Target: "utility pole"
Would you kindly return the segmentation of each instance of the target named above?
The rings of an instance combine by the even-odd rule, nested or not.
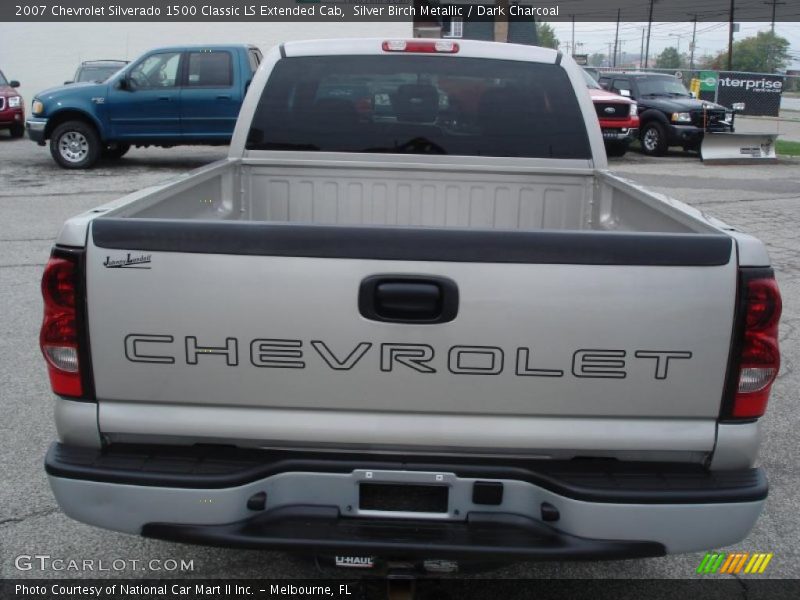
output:
[[[571,47],[574,55],[575,41],[575,15],[571,15],[572,25],[572,40]]]
[[[734,22],[735,0],[731,0],[730,4],[729,23],[728,55],[727,62],[727,70],[732,71],[733,44]]]
[[[787,3],[783,2],[780,2],[776,0],[770,0],[772,1],[762,3],[772,6],[771,29],[771,34],[774,39],[775,32],[776,10],[777,5],[783,5]],[[773,52],[775,45],[771,42],[768,48],[768,61],[767,63],[771,73],[774,69],[773,58],[774,52]]]
[[[617,55],[619,36],[619,28],[620,22],[621,10],[622,9],[618,8],[617,20],[616,25],[616,31],[614,45],[614,62],[613,66],[616,67],[617,63]]]
[[[644,63],[644,67],[647,68],[649,60],[649,48],[650,44],[651,30],[653,15],[653,9],[655,0],[650,0],[649,11],[648,23],[647,30],[647,39],[645,53]]]
[[[692,14],[693,18],[693,26],[692,39],[690,47],[690,70],[694,71],[694,56],[695,52],[696,32],[698,14]]]
[[[645,29],[643,26],[642,31],[641,44],[640,48],[639,61],[640,70],[642,66],[644,64],[642,63],[644,55],[644,44],[646,27]]]
[[[680,58],[680,48],[681,40],[683,36],[683,34],[671,33],[667,34],[671,37],[676,37],[678,40],[676,49],[677,51]]]
[[[612,67],[612,44],[610,41],[608,44],[608,54],[607,59],[609,68],[610,67]]]
[[[767,2],[763,2],[763,4],[770,5],[772,6],[771,28],[771,32],[774,36],[775,29],[776,13],[776,5],[783,5],[787,3],[783,2],[780,2],[776,0],[772,0]]]

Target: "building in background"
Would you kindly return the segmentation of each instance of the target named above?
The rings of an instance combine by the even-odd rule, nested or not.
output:
[[[534,45],[538,42],[534,17],[508,15],[508,7],[512,5],[535,6],[536,0],[415,0],[416,15],[413,24],[415,37],[423,37],[484,40]],[[425,15],[424,7],[440,7],[443,13],[454,12],[447,9],[462,7],[464,14],[471,5],[474,15],[469,19],[447,15],[439,17]],[[497,7],[505,7],[506,16],[491,16],[491,9]],[[480,6],[487,16],[477,16]]]

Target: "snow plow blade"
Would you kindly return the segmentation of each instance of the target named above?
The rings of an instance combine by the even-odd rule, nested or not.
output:
[[[778,134],[774,133],[721,133],[705,133],[701,147],[701,157],[704,162],[718,164],[736,164],[772,162],[777,162],[775,146]]]

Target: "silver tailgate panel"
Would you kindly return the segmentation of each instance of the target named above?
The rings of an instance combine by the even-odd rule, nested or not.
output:
[[[207,406],[544,417],[620,417],[716,419],[726,370],[735,292],[735,263],[717,267],[654,267],[413,262],[161,253],[152,253],[149,269],[105,268],[106,258],[124,256],[126,252],[89,247],[87,271],[93,367],[101,410],[105,401]],[[371,322],[361,317],[356,306],[359,283],[366,276],[383,273],[444,275],[456,281],[460,292],[459,314],[453,322],[439,325],[414,325]],[[448,352],[452,346],[484,346],[503,359],[502,371],[493,375],[454,374],[448,371]],[[250,346],[252,339],[291,340],[303,368],[260,368],[251,364]],[[433,372],[418,372],[395,361],[391,371],[381,370],[381,344],[428,344],[435,356],[427,365]],[[576,352],[588,349],[616,352],[625,365],[612,369],[625,377],[576,377],[573,373]],[[140,352],[175,358],[174,364],[132,362],[126,358],[125,338],[130,334],[172,336],[173,342],[143,344]],[[196,337],[198,346],[224,346],[227,339],[235,339],[238,351],[234,366],[223,354],[198,355],[197,364],[186,364],[185,338]],[[310,342],[323,342],[341,362],[362,343],[370,346],[349,370],[332,370]],[[666,378],[657,378],[655,359],[635,356],[643,351],[678,351],[691,353],[691,358],[670,360]],[[529,367],[564,371],[559,377],[521,376],[515,374],[518,348],[528,348]],[[489,355],[476,355],[477,365],[488,366]]]

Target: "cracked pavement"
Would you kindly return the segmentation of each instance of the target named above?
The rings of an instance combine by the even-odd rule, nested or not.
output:
[[[224,156],[226,148],[133,149],[120,163],[82,172],[67,172],[56,167],[46,150],[26,140],[12,140],[0,131],[0,295],[3,309],[0,315],[0,407],[2,411],[0,446],[0,577],[132,577],[191,576],[207,578],[243,577],[321,577],[314,565],[280,553],[219,549],[166,543],[97,529],[73,521],[60,512],[49,490],[42,466],[45,449],[56,437],[52,416],[52,399],[37,341],[42,308],[38,283],[52,243],[63,221],[72,215]],[[795,365],[800,358],[800,161],[785,160],[770,166],[704,166],[697,157],[676,153],[652,160],[631,152],[626,157],[612,161],[611,168],[620,175],[688,203],[763,240],[768,246],[783,294],[784,306],[781,334],[783,365],[763,425],[761,463],[767,466],[771,488],[766,510],[750,536],[730,550],[774,552],[768,572],[771,577],[799,577],[800,479],[797,472],[800,423]],[[522,563],[493,572],[493,577],[522,578],[556,577],[691,578],[703,554],[609,563]],[[83,573],[47,570],[18,571],[14,565],[15,556],[41,554],[65,559],[192,560],[194,569],[188,573],[138,570]],[[352,572],[335,572],[338,577],[354,577]]]

